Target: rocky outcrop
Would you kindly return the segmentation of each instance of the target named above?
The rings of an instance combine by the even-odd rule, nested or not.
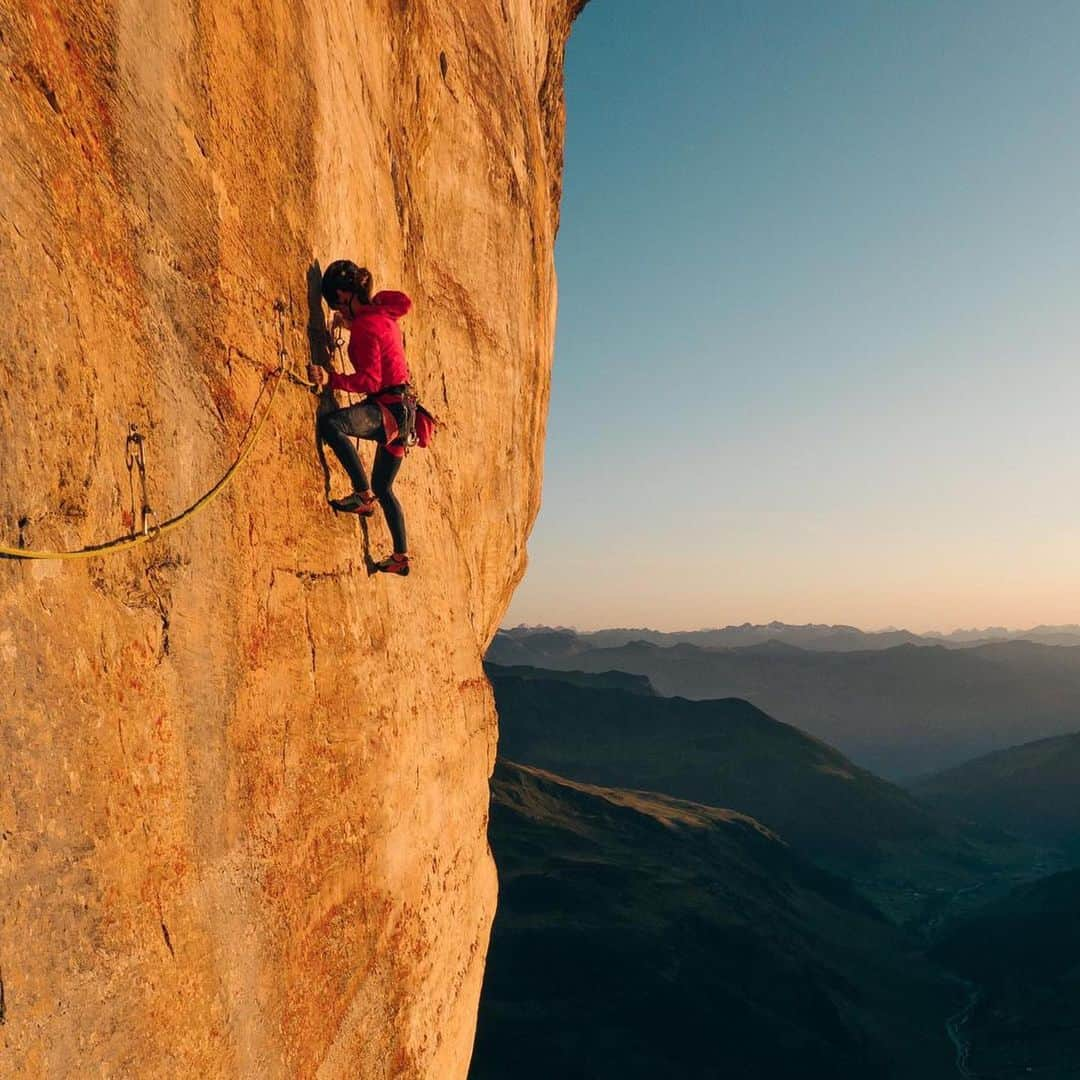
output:
[[[524,542],[538,505],[555,302],[553,260],[561,164],[562,54],[577,0],[386,0],[382,3],[213,5],[35,1],[0,5],[0,266],[3,480],[0,489],[0,544],[75,549],[138,529],[143,496],[124,456],[131,423],[145,436],[147,501],[162,521],[192,504],[233,462],[280,345],[275,301],[285,302],[284,344],[296,368],[326,351],[315,283],[320,265],[346,255],[371,267],[377,287],[400,287],[415,297],[405,341],[421,396],[446,421],[433,450],[410,455],[399,480],[416,562],[408,580],[367,575],[364,549],[386,550],[381,519],[364,532],[326,509],[327,482],[343,490],[340,472],[324,473],[314,442],[315,397],[287,381],[251,453],[223,495],[179,528],[135,549],[81,561],[0,561],[0,1074],[36,1076],[454,1077],[466,1071],[497,884],[484,832],[497,727],[481,656],[524,569]]]

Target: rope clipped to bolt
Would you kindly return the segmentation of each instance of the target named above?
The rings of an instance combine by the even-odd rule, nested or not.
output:
[[[317,389],[314,384],[303,378],[290,369],[286,343],[285,304],[279,299],[274,305],[279,317],[278,367],[267,373],[254,405],[244,440],[233,462],[219,480],[195,502],[169,520],[158,524],[156,515],[149,505],[146,483],[145,438],[132,424],[127,439],[125,454],[134,503],[134,472],[138,473],[141,495],[141,529],[132,534],[75,550],[38,550],[0,545],[0,557],[28,560],[65,560],[82,559],[114,553],[147,543],[179,527],[212,503],[225,489],[256,443],[271,413],[278,390],[285,378],[307,388]],[[273,383],[265,407],[259,416],[259,405],[272,379]]]

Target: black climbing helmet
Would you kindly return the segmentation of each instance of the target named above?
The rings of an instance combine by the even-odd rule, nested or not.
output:
[[[363,304],[370,303],[370,294],[372,279],[370,271],[348,260],[336,260],[327,267],[322,277],[321,288],[322,296],[331,307],[337,306],[337,291],[343,291],[356,294]]]

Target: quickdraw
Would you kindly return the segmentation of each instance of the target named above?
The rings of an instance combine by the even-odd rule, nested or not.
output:
[[[131,423],[125,449],[126,463],[129,475],[129,487],[131,494],[133,535],[134,535],[136,498],[135,493],[134,474],[137,469],[139,479],[139,497],[142,535],[148,539],[155,539],[160,531],[154,512],[150,506],[147,485],[145,455],[145,439],[139,432],[136,423]]]

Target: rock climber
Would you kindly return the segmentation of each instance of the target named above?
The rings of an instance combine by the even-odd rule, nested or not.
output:
[[[353,492],[343,498],[330,501],[335,510],[366,517],[374,513],[376,500],[381,506],[393,541],[392,555],[375,565],[376,570],[406,576],[410,571],[404,514],[392,487],[407,447],[418,431],[421,445],[426,445],[430,415],[418,405],[411,389],[401,333],[397,320],[411,310],[411,299],[402,292],[382,291],[372,296],[372,274],[349,260],[333,261],[322,276],[321,292],[334,314],[332,328],[347,327],[349,331],[348,354],[354,373],[329,372],[320,365],[309,365],[309,378],[319,387],[367,395],[361,402],[323,414],[318,421],[319,436],[329,445],[352,481]],[[362,462],[350,437],[372,440],[377,444],[370,486]]]

